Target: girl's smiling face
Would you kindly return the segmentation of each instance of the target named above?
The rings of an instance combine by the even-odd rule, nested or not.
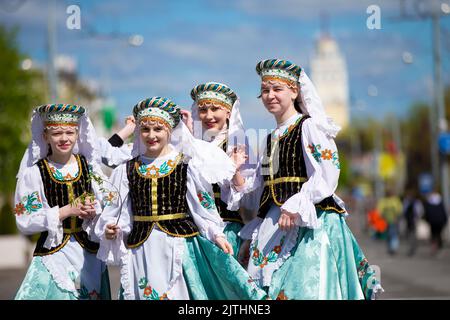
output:
[[[78,127],[74,126],[61,126],[55,127],[49,126],[45,128],[43,135],[45,140],[50,146],[53,154],[59,156],[63,156],[69,154],[71,154],[78,138]]]
[[[228,120],[230,116],[230,112],[224,107],[212,104],[201,104],[198,106],[198,110],[200,121],[202,122],[202,126],[204,130],[212,132],[218,132],[223,129],[226,124],[227,118]]]
[[[291,88],[286,84],[280,81],[271,80],[269,81],[265,81],[261,83],[261,94],[260,96],[264,105],[269,112],[276,116],[282,115],[292,107],[294,107],[294,101],[298,94],[297,88]]]
[[[141,122],[140,127],[140,136],[142,141],[146,147],[147,151],[147,154],[155,155],[159,155],[161,152],[168,144],[170,136],[170,129],[165,125],[160,122],[156,121],[147,121],[145,122]]]

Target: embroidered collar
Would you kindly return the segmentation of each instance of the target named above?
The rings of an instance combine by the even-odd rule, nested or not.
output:
[[[162,157],[154,159],[143,156],[140,156],[138,160],[135,163],[135,167],[139,175],[146,178],[160,178],[169,175],[175,168],[178,164],[182,158],[182,153],[177,154],[175,150],[174,150]],[[175,159],[173,155],[177,155]]]
[[[297,113],[286,120],[286,121],[279,125],[277,127],[272,133],[272,139],[280,139],[287,135],[298,123],[303,116],[302,114],[298,113]]]
[[[46,158],[44,162],[51,177],[60,182],[65,182],[69,181],[74,182],[74,180],[78,178],[81,170],[81,165],[80,160],[78,155],[76,155],[76,161],[68,164],[60,164],[52,161]]]

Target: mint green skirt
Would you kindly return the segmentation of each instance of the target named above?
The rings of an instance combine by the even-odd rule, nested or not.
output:
[[[32,261],[28,269],[25,277],[14,299],[17,300],[76,300],[96,298],[107,300],[111,300],[109,278],[107,267],[101,276],[101,289],[99,294],[94,296],[89,294],[85,289],[78,290],[78,294],[76,295],[72,292],[59,288],[51,275],[42,262],[42,257],[33,257]]]
[[[272,299],[309,299],[313,300],[320,299],[371,299],[373,293],[382,289],[375,275],[375,270],[369,264],[357,242],[347,225],[343,216],[332,211],[317,210],[318,218],[320,225],[318,229],[311,229],[303,227],[299,228],[296,246],[291,251],[291,255],[273,275],[270,287],[266,289]]]
[[[233,249],[233,255],[235,259],[237,259],[240,247],[241,247],[242,241],[242,240],[238,235],[239,232],[243,226],[244,225],[238,222],[229,222],[224,229],[223,233],[224,233],[228,241],[231,245]]]
[[[196,237],[186,238],[186,245],[182,265],[184,278],[188,287],[189,297],[192,300],[261,300],[267,298],[267,293],[256,285],[247,272],[237,261],[233,256],[226,253],[212,242],[201,236],[194,236]],[[123,299],[123,288],[121,287],[119,293],[119,299]]]

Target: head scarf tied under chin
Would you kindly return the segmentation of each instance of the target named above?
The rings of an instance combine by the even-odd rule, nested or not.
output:
[[[62,104],[50,104],[35,108],[32,115],[31,122],[32,139],[22,159],[17,177],[18,178],[22,176],[26,169],[31,167],[38,161],[48,155],[48,144],[44,139],[43,135],[45,127],[72,126],[77,126],[79,134],[78,139],[72,153],[84,155],[89,163],[96,165],[101,163],[101,159],[100,148],[95,130],[88,116],[85,108],[81,106]]]
[[[146,145],[141,141],[140,133],[141,121],[149,120],[164,121],[171,129],[169,144],[176,150],[184,155],[185,159],[189,161],[189,166],[193,167],[209,183],[222,183],[227,180],[231,180],[236,170],[234,164],[228,156],[219,148],[206,142],[200,140],[193,137],[191,133],[181,120],[180,108],[174,102],[169,99],[160,97],[153,97],[139,102],[134,108],[133,112],[138,124],[135,129],[132,156],[133,158],[146,153]]]
[[[297,98],[301,109],[302,113],[306,115],[310,115],[312,120],[318,129],[326,134],[327,137],[334,139],[341,128],[335,124],[332,118],[328,117],[321,100],[313,84],[303,69],[289,61],[277,59],[267,59],[259,62],[256,67],[256,71],[261,77],[263,82],[272,80],[285,82],[290,85],[297,84],[299,88],[299,94]]]

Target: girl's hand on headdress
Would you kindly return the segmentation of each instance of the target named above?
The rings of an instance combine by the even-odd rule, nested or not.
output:
[[[113,240],[116,239],[120,231],[120,227],[116,224],[111,223],[106,225],[105,234],[105,238],[109,240]]]
[[[215,237],[215,241],[216,243],[224,252],[232,255],[233,253],[233,249],[231,245],[225,238],[223,235],[222,235]]]
[[[134,116],[130,115],[131,116],[127,116],[125,120],[125,124],[128,126],[129,125],[134,127],[135,125],[135,120]]]
[[[193,120],[191,112],[186,110],[180,110],[180,112],[182,116],[182,120],[185,124],[191,133],[192,135],[193,131]]]
[[[240,145],[238,146],[233,148],[230,158],[234,163],[237,169],[237,170],[245,163],[248,158],[248,156],[245,151],[245,147],[244,145]]]
[[[134,116],[127,116],[125,120],[125,126],[116,134],[124,141],[126,141],[133,133],[135,129],[136,125],[135,119]]]
[[[297,214],[293,213],[291,213],[283,209],[281,209],[281,212],[280,217],[278,223],[281,230],[288,231],[294,227],[295,225],[295,219],[297,218]]]

